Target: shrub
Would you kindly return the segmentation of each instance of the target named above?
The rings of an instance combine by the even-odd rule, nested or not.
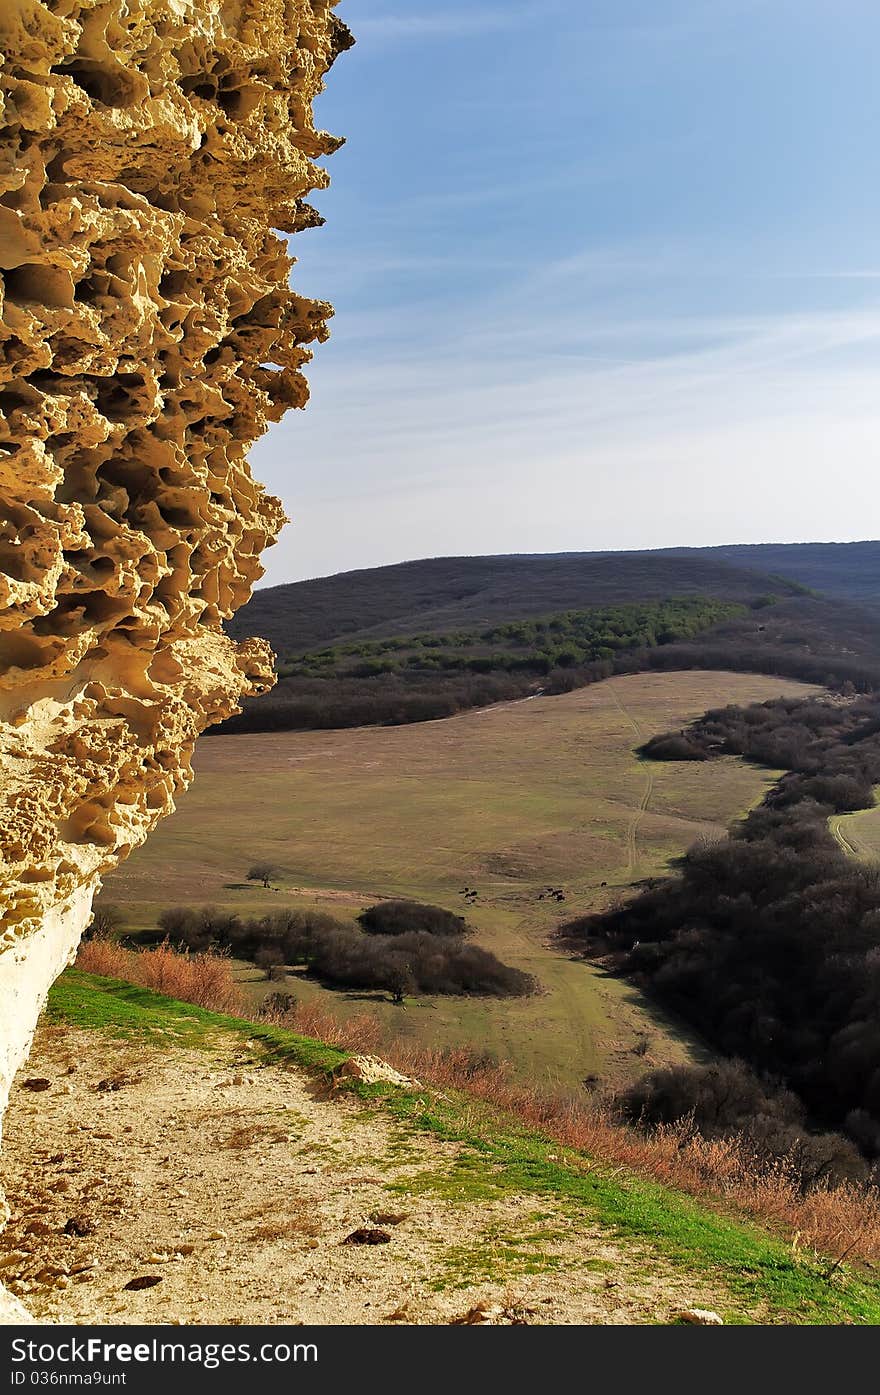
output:
[[[359,915],[358,920],[363,929],[370,934],[397,935],[412,932],[423,932],[434,935],[454,936],[464,936],[471,933],[465,919],[440,907],[408,900],[387,900],[372,906]]]
[[[126,978],[129,974],[131,954],[120,945],[104,938],[99,937],[88,939],[84,938],[78,949],[76,963],[83,971],[105,977]]]
[[[690,1120],[705,1138],[740,1138],[768,1161],[783,1159],[807,1187],[823,1181],[865,1180],[868,1174],[867,1166],[852,1143],[838,1133],[816,1133],[807,1127],[803,1103],[790,1091],[757,1077],[742,1061],[731,1060],[704,1066],[679,1066],[649,1073],[622,1095],[619,1102],[625,1119],[645,1127],[680,1124]]]
[[[707,752],[696,743],[681,733],[677,734],[663,735],[652,738],[640,749],[640,753],[651,759],[674,761],[703,761],[709,758]]]
[[[94,940],[82,944],[77,955],[77,967],[89,973],[129,980],[170,997],[191,1002],[213,1011],[239,1013],[244,1010],[245,1001],[233,979],[231,965],[226,957],[210,952],[192,954],[188,951],[179,952],[166,942],[148,950],[132,951],[106,941]]]
[[[257,950],[254,956],[255,965],[264,971],[267,980],[274,981],[284,977],[284,955],[281,949],[276,945],[266,945]]]
[[[176,952],[167,942],[138,954],[139,981],[144,986],[169,997],[186,1000],[210,1010],[236,1013],[244,1008],[244,998],[234,981],[231,966],[225,957],[212,952],[194,953]]]
[[[271,864],[267,862],[259,862],[250,867],[247,873],[247,881],[259,881],[265,888],[270,889],[271,881],[277,874],[275,867]]]
[[[259,1010],[260,1017],[265,1020],[281,1022],[287,1018],[296,1010],[297,1002],[294,994],[288,991],[275,991],[264,998]]]
[[[109,939],[120,932],[127,923],[127,916],[124,910],[118,906],[110,903],[105,903],[99,900],[94,906],[91,920],[83,933],[83,940],[98,939]]]

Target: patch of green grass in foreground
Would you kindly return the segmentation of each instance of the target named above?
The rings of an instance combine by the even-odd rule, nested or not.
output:
[[[290,1060],[310,1070],[330,1070],[345,1059],[346,1053],[290,1031],[203,1009],[119,980],[68,970],[51,987],[46,1015],[53,1021],[65,1021],[82,1028],[109,1032],[120,1038],[143,1037],[155,1046],[209,1048],[222,1045],[222,1038],[232,1033],[261,1048],[270,1060]]]
[[[712,1276],[739,1307],[718,1302],[727,1322],[748,1322],[756,1312],[762,1322],[808,1324],[880,1324],[880,1285],[842,1266],[829,1275],[830,1263],[796,1256],[784,1241],[753,1224],[728,1218],[673,1190],[596,1161],[527,1130],[468,1096],[399,1091],[392,1087],[350,1087],[376,1108],[386,1109],[413,1128],[462,1145],[458,1158],[394,1185],[402,1190],[431,1192],[464,1203],[507,1193],[541,1195],[587,1214],[618,1237],[648,1246],[684,1271]],[[49,997],[49,1018],[127,1038],[144,1037],[155,1045],[211,1048],[236,1034],[274,1061],[287,1061],[310,1070],[327,1071],[345,1059],[345,1053],[293,1032],[211,1012],[117,981],[69,970],[54,984]]]

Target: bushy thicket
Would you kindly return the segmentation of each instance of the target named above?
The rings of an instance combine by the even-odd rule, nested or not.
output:
[[[290,659],[281,665],[281,676],[310,677],[372,677],[405,671],[489,673],[499,671],[547,674],[557,667],[571,667],[623,651],[686,640],[710,626],[745,613],[745,606],[703,597],[680,597],[657,602],[562,612],[544,617],[506,622],[481,631],[459,630],[441,634],[427,633],[334,645]]]
[[[399,999],[406,993],[457,995],[521,996],[535,991],[535,982],[529,975],[503,963],[491,953],[465,940],[462,935],[409,931],[387,934],[367,933],[352,925],[319,913],[283,911],[248,920],[208,907],[197,909],[184,907],[165,910],[159,918],[159,932],[174,945],[195,950],[221,948],[238,957],[266,964],[306,965],[310,973],[326,984],[345,988],[384,989]]]
[[[398,935],[409,932],[420,932],[443,936],[465,936],[471,933],[470,928],[464,918],[440,907],[410,900],[381,901],[358,915],[358,922],[366,932],[371,934]]]
[[[566,931],[585,940],[590,952],[613,952],[621,968],[697,1028],[726,1056],[743,1058],[759,1070],[771,1073],[799,1095],[811,1117],[826,1127],[842,1128],[870,1158],[880,1156],[880,870],[850,861],[830,835],[827,822],[830,813],[873,803],[872,785],[880,780],[880,702],[872,698],[837,704],[821,700],[770,703],[709,713],[683,734],[685,741],[710,756],[736,751],[774,765],[789,763],[795,767],[726,841],[696,846],[680,861],[680,874],[610,913],[573,922]],[[669,751],[664,743],[651,742],[648,753]]]
[[[691,1121],[704,1137],[737,1139],[746,1143],[769,1164],[783,1158],[805,1188],[824,1183],[867,1180],[869,1169],[854,1144],[838,1132],[816,1132],[808,1126],[803,1103],[792,1091],[760,1077],[742,1061],[730,1060],[705,1065],[672,1067],[648,1073],[618,1098],[624,1118],[645,1128]]]
[[[654,759],[677,760],[707,759],[723,755],[736,755],[790,773],[768,797],[770,806],[785,807],[810,799],[838,813],[871,806],[873,787],[880,779],[880,701],[875,696],[848,700],[783,699],[745,707],[735,705],[709,711],[685,731],[652,737],[641,749],[642,754]]]
[[[243,711],[208,731],[214,734],[292,730],[321,730],[371,725],[400,725],[445,718],[470,709],[488,706],[495,702],[510,701],[526,695],[534,685],[534,679],[521,676],[449,677],[413,674],[406,676],[385,676],[381,679],[337,679],[330,683],[322,679],[282,678],[266,697],[245,700]]]
[[[750,612],[744,617],[721,622],[692,641],[670,644],[643,654],[642,668],[663,670],[714,669],[773,674],[838,689],[848,685],[863,694],[880,688],[880,613],[849,603],[810,596],[782,599],[766,609]]]

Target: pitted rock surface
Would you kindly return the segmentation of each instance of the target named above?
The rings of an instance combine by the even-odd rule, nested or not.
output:
[[[305,405],[308,344],[326,337],[330,306],[298,296],[288,285],[292,261],[282,235],[321,222],[303,198],[328,180],[315,160],[339,147],[339,139],[314,129],[311,109],[328,67],[352,39],[324,0],[6,0],[0,7],[0,895],[0,1106],[26,1046],[49,982],[74,949],[100,875],[141,842],[189,780],[192,747],[200,730],[234,712],[241,697],[271,684],[271,653],[262,641],[233,642],[221,629],[263,572],[258,558],[284,521],[280,504],[253,480],[246,461],[249,446],[289,408]]]

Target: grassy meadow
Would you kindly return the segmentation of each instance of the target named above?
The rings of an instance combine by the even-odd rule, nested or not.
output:
[[[805,684],[750,674],[688,672],[624,676],[561,696],[531,699],[410,726],[211,737],[199,743],[196,780],[176,811],[107,881],[103,901],[124,907],[130,929],[152,929],[162,908],[184,904],[224,906],[250,916],[285,906],[319,908],[345,920],[381,896],[428,900],[467,915],[479,943],[539,978],[543,992],[526,1000],[415,998],[398,1008],[382,995],[332,991],[291,974],[287,984],[303,999],[315,997],[345,1013],[375,1009],[395,1032],[428,1043],[470,1043],[510,1061],[519,1074],[574,1083],[593,1073],[617,1083],[655,1063],[699,1057],[701,1048],[621,981],[556,952],[547,941],[559,920],[606,906],[639,880],[664,873],[673,858],[701,837],[716,837],[760,799],[774,776],[734,759],[701,764],[643,762],[633,747],[655,733],[679,727],[714,706],[809,692]],[[245,881],[249,866],[265,859],[279,869],[274,891]],[[241,967],[256,996],[268,988],[253,968]],[[565,903],[538,899],[547,884],[564,888]],[[466,885],[478,889],[478,902],[466,908],[460,893]]]
[[[860,860],[874,862],[880,861],[880,803],[871,808],[857,811],[852,813],[833,816],[830,821],[831,830],[840,845],[846,853]]]

